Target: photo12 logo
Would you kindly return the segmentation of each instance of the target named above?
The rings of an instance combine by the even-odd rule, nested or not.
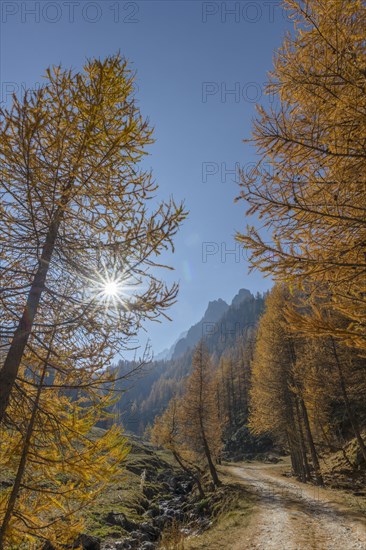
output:
[[[255,331],[256,324],[252,322],[244,323],[237,322],[233,323],[221,322],[203,322],[202,325],[202,339],[207,340],[213,336],[218,337],[221,342],[224,343],[228,341],[236,341],[243,338],[244,336],[248,336]]]
[[[231,165],[229,163],[223,162],[206,161],[202,163],[201,172],[201,179],[202,183],[206,183],[211,182],[221,183],[234,182],[238,184],[240,181],[240,173],[241,167],[239,162],[236,162]]]
[[[23,96],[25,92],[30,90],[34,91],[41,90],[42,86],[41,82],[36,82],[30,86],[25,82],[14,82],[9,81],[5,82],[1,82],[0,87],[0,104],[6,103],[12,99],[14,95],[19,96],[17,97]]]
[[[45,84],[41,82],[36,82],[30,86],[25,82],[19,82],[7,81],[0,83],[0,105],[8,104],[9,106],[12,101],[14,95],[18,97],[18,98],[23,97],[25,93],[31,93],[36,92],[43,88]],[[140,90],[138,82],[134,82],[133,85],[135,93],[139,93]],[[106,97],[107,93],[103,95]]]
[[[286,19],[287,15],[280,1],[262,0],[255,1],[242,1],[220,2],[208,1],[202,2],[201,17],[201,21],[206,24],[211,22],[232,23],[240,24],[241,23],[247,23],[252,24],[260,22],[274,23],[277,19],[282,18]]]
[[[201,167],[201,179],[202,183],[219,183],[223,184],[230,183],[240,184],[242,180],[242,176],[247,177],[253,177],[257,178],[262,176],[267,177],[273,173],[273,166],[268,163],[261,163],[260,167],[258,163],[253,161],[242,164],[239,162],[227,162],[223,161],[219,162],[215,161],[203,161]]]
[[[202,103],[214,102],[227,103],[246,103],[255,104],[259,102],[266,96],[268,102],[273,103],[274,99],[274,95],[267,86],[270,84],[266,82],[260,83],[252,81],[250,82],[240,82],[240,81],[228,83],[223,81],[222,82],[214,81],[207,81],[202,82],[201,91],[201,97]]]
[[[78,21],[94,24],[104,19],[116,23],[139,23],[140,4],[136,2],[115,1],[113,2],[101,1],[97,2],[85,0],[79,1],[32,1],[30,0],[18,2],[18,1],[7,0],[1,2],[1,22],[5,24],[12,22],[27,24],[28,23],[42,23],[55,24],[61,22],[66,22],[72,24]]]
[[[223,242],[206,241],[202,242],[201,255],[202,263],[208,263],[209,261],[213,261],[223,263],[234,263],[247,262],[251,263],[253,259],[253,250],[234,240],[229,244],[223,241]],[[262,241],[267,248],[263,253],[263,262],[271,262],[275,261],[284,253],[293,254],[293,249],[291,244],[282,242],[279,250],[277,245],[271,241]]]
[[[229,261],[236,263],[246,261],[246,249],[238,242],[234,242],[229,245],[225,242],[217,243],[219,242],[202,242],[202,263],[208,263],[209,259],[215,258],[215,260],[221,263],[226,263]]]

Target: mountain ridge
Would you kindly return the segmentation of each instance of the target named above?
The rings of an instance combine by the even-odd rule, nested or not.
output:
[[[221,298],[210,301],[202,318],[188,330],[186,336],[178,341],[175,346],[171,358],[175,359],[182,355],[187,351],[194,348],[197,343],[203,338],[208,336],[217,328],[216,326],[219,321],[229,309],[232,306],[237,307],[244,301],[254,297],[249,290],[242,288],[238,292],[233,298],[230,306]]]
[[[235,351],[253,336],[256,324],[264,308],[264,296],[258,293],[255,297],[248,289],[240,289],[234,297],[230,305],[221,299],[210,301],[201,320],[188,330],[186,336],[177,341],[172,357],[168,359],[153,360],[145,369],[144,376],[139,375],[128,383],[124,378],[121,395],[116,409],[125,427],[138,434],[143,434],[146,426],[153,423],[155,416],[161,414],[172,397],[180,392],[184,384],[184,380],[190,372],[194,348],[199,341],[203,339],[216,365],[220,358]],[[117,377],[123,377],[126,372],[133,370],[131,363],[121,361],[117,367]]]

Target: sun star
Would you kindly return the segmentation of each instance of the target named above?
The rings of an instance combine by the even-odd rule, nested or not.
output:
[[[118,292],[118,285],[116,281],[109,281],[105,283],[103,291],[104,295],[112,297],[117,296]]]

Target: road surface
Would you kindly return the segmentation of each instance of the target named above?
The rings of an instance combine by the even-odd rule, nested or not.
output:
[[[226,469],[230,474],[256,495],[257,505],[248,525],[242,531],[238,531],[236,541],[230,542],[230,550],[366,550],[366,510],[358,510],[342,504],[342,493],[299,483],[291,478],[285,478],[275,466],[258,463],[250,463],[237,466],[231,466]]]

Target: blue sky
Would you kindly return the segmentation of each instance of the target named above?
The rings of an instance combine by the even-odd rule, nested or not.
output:
[[[201,317],[209,301],[220,297],[229,302],[242,286],[254,292],[266,290],[272,284],[257,272],[249,275],[244,253],[235,248],[234,233],[245,227],[245,204],[232,202],[238,191],[233,171],[236,166],[249,166],[255,159],[251,147],[241,141],[249,136],[256,101],[264,103],[263,87],[272,64],[273,50],[280,46],[284,33],[290,26],[279,2],[263,1],[202,2],[195,0],[158,1],[150,0],[133,2],[117,1],[22,1],[2,0],[1,5],[1,101],[14,89],[35,86],[47,66],[57,63],[80,69],[86,57],[102,57],[120,50],[136,70],[141,110],[155,128],[156,143],[151,147],[148,162],[160,187],[159,196],[163,198],[172,195],[178,200],[184,199],[190,214],[176,239],[176,254],[166,259],[175,269],[175,273],[161,272],[167,281],[176,280],[180,282],[179,302],[169,311],[174,322],[146,326],[154,348],[157,352],[171,344],[178,335]]]

